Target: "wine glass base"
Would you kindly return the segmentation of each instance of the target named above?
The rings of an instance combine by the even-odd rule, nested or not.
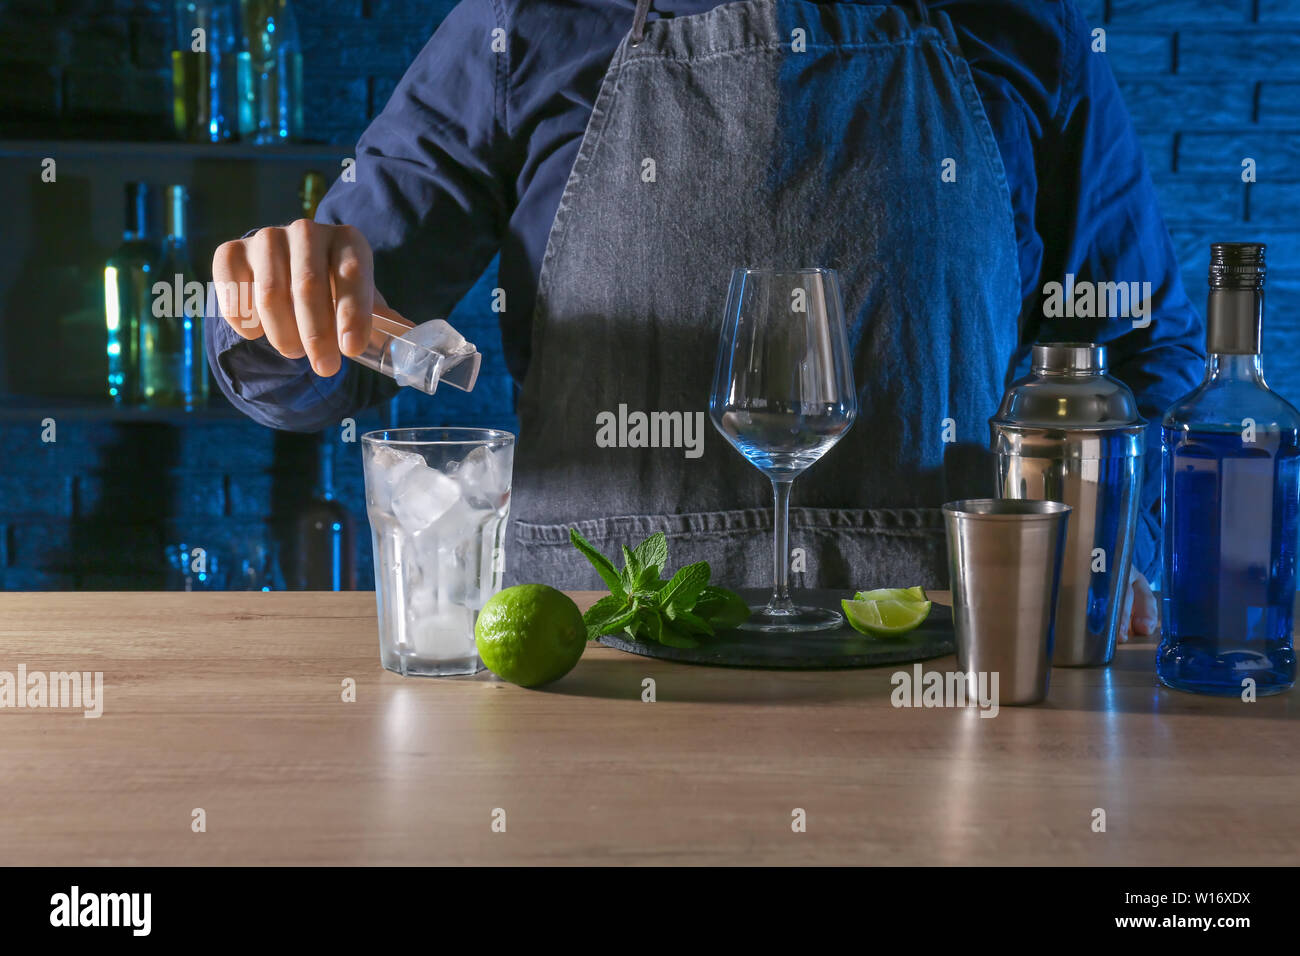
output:
[[[839,612],[828,609],[804,606],[794,606],[787,609],[775,610],[767,606],[751,607],[751,617],[739,629],[749,631],[772,632],[804,632],[830,630],[838,628],[844,624],[844,618]]]

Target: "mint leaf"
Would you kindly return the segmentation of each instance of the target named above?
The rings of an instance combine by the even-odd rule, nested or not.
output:
[[[635,589],[636,583],[641,567],[635,554],[625,544],[622,549],[625,565],[621,573],[622,585],[627,592]]]
[[[682,648],[694,648],[699,646],[699,642],[690,637],[668,624],[662,624],[658,638],[659,642],[667,646]]]
[[[584,622],[587,628],[588,640],[595,640],[603,634],[610,632],[609,623],[626,612],[629,606],[625,597],[618,595],[611,595],[597,601],[583,616]]]
[[[619,574],[611,561],[599,552],[574,528],[570,528],[570,539],[572,544],[589,560],[613,595],[622,596],[624,592]]]
[[[681,610],[689,611],[694,608],[698,600],[707,587],[711,572],[707,562],[701,561],[681,568],[672,578],[660,593],[660,601],[663,606],[672,606]]]
[[[696,615],[707,619],[716,630],[727,630],[738,627],[748,619],[751,613],[746,601],[737,593],[721,587],[709,586],[704,589],[695,605],[691,610]]]
[[[724,587],[711,585],[704,588],[700,596],[700,603],[719,601],[723,601],[730,596],[736,593]]]
[[[584,621],[591,623],[612,618],[629,606],[626,599],[613,595],[609,595],[595,602],[584,615]]]
[[[666,538],[663,532],[656,532],[635,547],[633,552],[637,559],[639,568],[644,569],[654,568],[656,581],[667,564],[667,549]]]
[[[714,629],[708,621],[688,611],[679,609],[669,604],[666,610],[667,615],[677,629],[691,633],[705,634],[711,636],[715,633]]]
[[[637,574],[633,582],[633,590],[644,593],[657,602],[661,600],[658,587],[660,583],[660,568],[654,565],[647,567],[642,567]]]
[[[710,566],[702,561],[682,568],[667,581],[660,579],[668,559],[665,533],[656,531],[633,549],[623,545],[621,549],[625,565],[620,573],[611,560],[598,552],[575,528],[570,528],[570,541],[592,563],[612,593],[594,604],[583,617],[589,640],[624,631],[634,640],[654,640],[669,646],[687,648],[699,646],[693,635],[712,635],[718,630],[735,627],[749,616],[749,609],[739,595],[724,588],[709,586]]]
[[[629,608],[624,612],[606,621],[597,636],[604,634],[614,634],[635,622],[640,614],[640,609],[634,606]]]

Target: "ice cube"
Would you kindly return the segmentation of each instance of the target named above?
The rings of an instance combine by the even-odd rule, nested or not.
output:
[[[475,351],[475,347],[470,343],[448,323],[440,319],[435,319],[416,326],[401,336],[403,341],[418,345],[437,353],[448,356],[468,354]]]
[[[413,468],[426,466],[422,455],[387,445],[378,445],[372,453],[371,468],[368,472],[367,488],[368,504],[384,512],[390,511],[392,504],[393,490],[402,477]]]
[[[474,612],[467,607],[451,605],[438,605],[433,608],[418,614],[412,613],[407,620],[407,635],[417,655],[432,660],[456,660],[470,657],[476,653],[474,634]]]
[[[424,466],[405,471],[392,489],[392,510],[404,529],[413,534],[419,533],[441,518],[460,498],[460,488],[457,482],[433,468]]]
[[[472,506],[500,510],[508,504],[513,460],[513,446],[494,449],[481,445],[472,450],[465,458],[455,474],[462,487],[464,496]]]
[[[441,548],[455,547],[466,541],[476,538],[482,525],[484,516],[490,513],[485,509],[472,509],[463,499],[457,506],[448,509],[440,519],[423,534],[428,535],[435,535]]]
[[[471,574],[465,566],[464,552],[466,548],[462,545],[455,547],[446,547],[440,550],[437,583],[437,599],[441,606],[469,606]]]
[[[436,616],[438,609],[437,593],[434,588],[417,581],[407,581],[405,585],[405,594],[404,615],[408,643],[413,643],[412,628],[419,622]]]
[[[415,387],[427,391],[433,391],[441,374],[444,357],[471,355],[477,350],[446,321],[435,319],[413,328],[391,343],[390,350],[394,377],[399,385]]]

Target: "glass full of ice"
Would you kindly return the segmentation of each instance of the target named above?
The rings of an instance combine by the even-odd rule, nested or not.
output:
[[[367,509],[372,534],[381,661],[384,668],[406,676],[443,676],[475,673],[483,667],[475,649],[474,626],[478,611],[501,587],[506,526],[510,497],[515,436],[505,431],[474,428],[412,428],[374,431],[362,436]]]

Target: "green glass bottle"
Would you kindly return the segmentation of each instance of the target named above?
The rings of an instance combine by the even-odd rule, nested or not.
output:
[[[187,192],[184,186],[168,186],[166,201],[166,234],[161,262],[156,274],[150,307],[139,323],[140,399],[146,406],[193,409],[205,406],[207,399],[207,366],[204,354],[202,331],[205,291],[189,259],[187,233]]]
[[[236,34],[232,0],[175,0],[173,22],[175,30],[172,46],[172,80],[174,125],[178,138],[192,142],[220,142],[231,138],[235,131],[237,106],[236,97]]]
[[[241,135],[256,144],[263,145],[300,141],[303,134],[302,98],[302,50],[291,0],[240,0],[241,20],[243,29],[242,48],[239,59],[241,114],[240,123]]]
[[[108,363],[107,390],[110,400],[117,405],[129,406],[138,402],[139,390],[138,332],[141,318],[149,313],[151,305],[151,289],[157,267],[158,250],[150,238],[150,192],[147,183],[126,183],[125,192],[125,225],[123,242],[107,261],[104,268],[105,313]]]

